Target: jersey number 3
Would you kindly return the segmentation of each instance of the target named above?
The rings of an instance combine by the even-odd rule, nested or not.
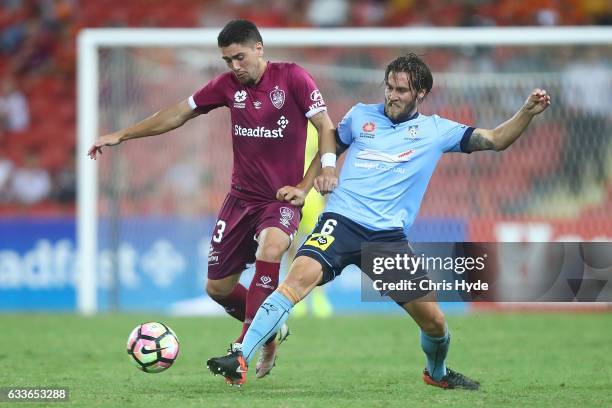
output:
[[[217,243],[220,243],[222,239],[224,231],[226,227],[226,222],[220,219],[217,223],[217,228],[216,232],[213,237],[212,240]]]

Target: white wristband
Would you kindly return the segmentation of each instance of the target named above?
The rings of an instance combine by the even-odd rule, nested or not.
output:
[[[324,167],[336,167],[336,154],[332,153],[326,153],[322,155],[321,160],[321,166]]]

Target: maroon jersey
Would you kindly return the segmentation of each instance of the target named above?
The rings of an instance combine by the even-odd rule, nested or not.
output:
[[[278,189],[286,185],[295,185],[302,180],[304,172],[304,160],[308,118],[327,108],[325,103],[312,77],[301,67],[292,63],[274,63],[268,62],[266,70],[258,83],[253,86],[242,85],[231,72],[221,74],[191,96],[189,102],[192,108],[202,113],[206,113],[218,107],[227,106],[231,113],[231,129],[234,158],[232,177],[232,194],[247,200],[274,200]]]

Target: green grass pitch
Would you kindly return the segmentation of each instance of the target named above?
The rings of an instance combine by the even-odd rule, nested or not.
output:
[[[209,357],[222,354],[239,329],[238,323],[228,317],[210,318],[179,318],[154,315],[106,315],[90,318],[67,315],[0,315],[2,325],[0,363],[0,386],[67,386],[70,390],[70,401],[46,406],[119,407],[137,406],[170,407],[464,407],[612,407],[612,314],[477,314],[448,317],[452,338],[448,366],[482,381],[482,391],[476,392],[442,390],[424,385],[420,377],[424,362],[416,326],[406,315],[379,316],[373,315],[335,317],[327,320],[297,319],[289,321],[293,334],[281,348],[277,366],[269,377],[256,381],[253,368],[243,389],[226,387],[221,376],[212,377],[202,364]],[[174,366],[161,374],[147,374],[139,371],[128,360],[124,345],[130,330],[141,321],[160,320],[172,326],[181,341],[181,352]]]

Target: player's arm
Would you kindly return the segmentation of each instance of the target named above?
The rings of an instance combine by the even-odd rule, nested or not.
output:
[[[338,132],[337,128],[335,132],[336,142],[336,153],[337,157],[338,157],[348,149],[349,145],[345,144],[342,142],[338,133]]]
[[[314,178],[314,186],[317,191],[322,194],[331,193],[338,183],[336,171],[336,148],[335,129],[326,109],[316,114],[309,119],[317,130],[319,138],[319,152],[321,173]]]
[[[126,140],[162,134],[181,126],[187,121],[199,115],[200,114],[189,105],[188,100],[185,100],[156,113],[136,124],[121,130],[101,136],[96,141],[88,151],[88,155],[95,160],[98,154],[102,154],[102,147],[116,145]]]
[[[546,91],[538,88],[533,90],[522,107],[508,120],[493,129],[488,129],[476,128],[471,135],[464,149],[465,152],[470,152],[486,150],[502,151],[508,147],[518,139],[530,123],[534,116],[544,111],[550,105],[551,101],[550,97]]]

